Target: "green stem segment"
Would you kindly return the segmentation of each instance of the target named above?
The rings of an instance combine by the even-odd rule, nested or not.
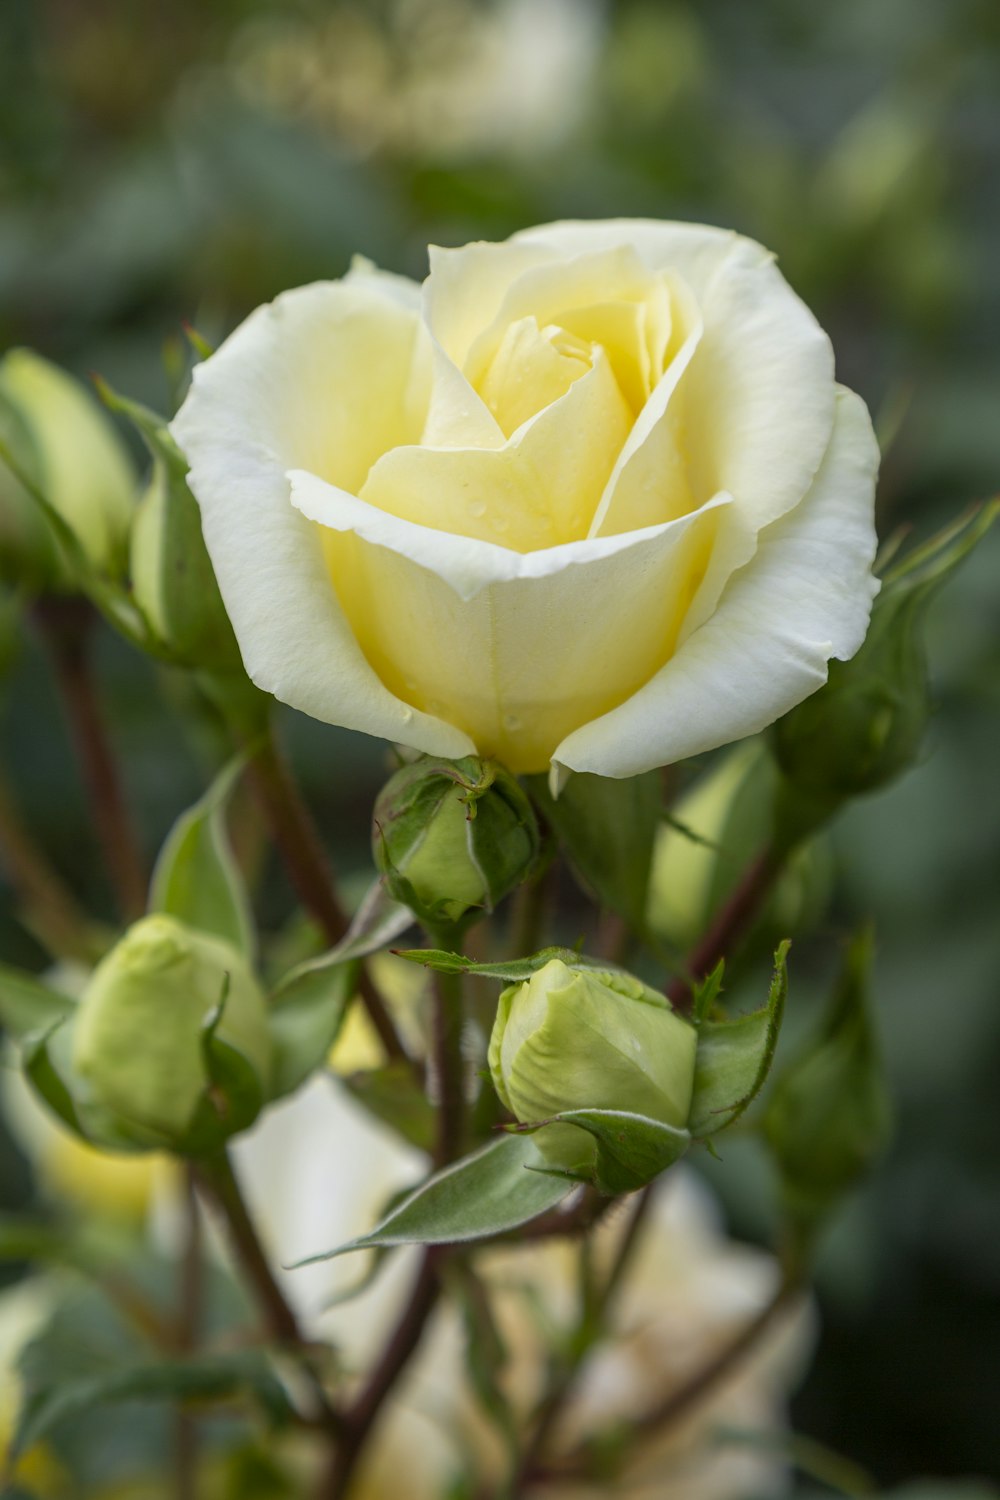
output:
[[[433,1062],[438,1095],[438,1132],[435,1153],[435,1162],[440,1168],[462,1155],[465,1133],[465,1069],[461,1046],[464,1018],[461,974],[437,974],[433,1021]]]

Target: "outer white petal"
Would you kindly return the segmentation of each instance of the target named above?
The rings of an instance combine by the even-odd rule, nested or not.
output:
[[[434,531],[375,508],[303,472],[291,474],[293,499],[311,519],[331,529],[331,566],[353,629],[381,678],[415,703],[465,729],[481,753],[497,756],[515,770],[541,770],[570,728],[590,721],[633,692],[655,673],[673,646],[717,523],[731,497],[720,495],[696,512],[643,530],[520,554],[481,540]]]
[[[253,313],[209,360],[195,369],[191,390],[171,429],[191,465],[190,484],[201,506],[205,538],[248,673],[260,687],[315,718],[403,742],[435,755],[460,756],[474,748],[465,733],[398,700],[375,675],[357,644],[332,589],[315,529],[290,502],[287,470],[299,466],[334,477],[349,488],[361,484],[372,462],[390,445],[417,440],[424,419],[429,368],[418,345],[421,324],[396,280],[365,270],[340,283],[322,283],[292,291]]]
[[[814,691],[826,678],[829,658],[848,659],[862,643],[878,583],[869,573],[875,550],[873,503],[878,451],[867,410],[858,396],[839,388],[834,433],[815,482],[800,506],[762,532],[755,558],[731,578],[713,615],[690,635],[670,661],[626,703],[566,737],[552,756],[557,767],[623,778],[697,754],[760,731]]]

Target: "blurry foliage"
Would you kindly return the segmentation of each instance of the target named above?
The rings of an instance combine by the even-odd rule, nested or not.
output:
[[[425,242],[502,236],[524,224],[565,216],[653,215],[728,223],[763,240],[833,336],[842,378],[866,397],[891,443],[880,492],[883,535],[902,523],[927,531],[994,486],[1000,473],[1000,193],[1000,9],[993,0],[848,0],[830,7],[780,0],[618,0],[374,0],[176,0],[156,8],[124,0],[3,0],[0,32],[0,348],[25,343],[80,372],[92,369],[162,410],[170,401],[160,348],[188,317],[212,340],[284,286],[341,273],[356,250],[391,268],[423,275]],[[873,993],[896,1096],[898,1137],[889,1158],[830,1238],[822,1261],[823,1345],[796,1407],[799,1426],[862,1462],[887,1486],[923,1473],[1000,1475],[995,1429],[996,1366],[1000,1349],[1000,1131],[995,1082],[1000,1061],[997,716],[1000,705],[1000,533],[991,535],[931,617],[932,687],[939,709],[925,763],[880,797],[855,803],[836,829],[834,913],[816,938],[796,946],[791,1045],[807,1029],[836,965],[836,939],[873,911],[879,920]],[[220,746],[210,721],[191,732],[190,688],[104,636],[99,665],[146,850],[153,852],[177,812],[199,794]],[[53,690],[30,640],[0,705],[3,769],[53,861],[91,906],[108,914],[80,789]],[[321,822],[364,865],[368,812],[388,759],[374,742],[288,716],[290,744]],[[768,1189],[748,1167],[718,1175],[738,1231],[763,1232]],[[13,919],[11,893],[0,885],[0,958],[38,966],[43,956]],[[0,1138],[0,1174],[9,1203],[31,1191],[12,1147]],[[262,904],[272,926],[288,914],[283,890],[267,881]]]

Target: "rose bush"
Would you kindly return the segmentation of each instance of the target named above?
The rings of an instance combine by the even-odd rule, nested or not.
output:
[[[862,400],[836,383],[830,341],[760,246],[729,231],[676,223],[614,221],[556,224],[520,233],[507,242],[433,251],[424,288],[360,263],[343,280],[295,289],[255,312],[196,373],[173,432],[188,458],[207,543],[250,676],[262,687],[309,714],[450,758],[479,752],[518,770],[632,775],[759,731],[823,683],[830,657],[849,658],[862,642],[876,585],[871,576],[876,445]]]

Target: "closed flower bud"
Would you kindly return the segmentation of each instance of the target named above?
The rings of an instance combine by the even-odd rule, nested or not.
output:
[[[539,844],[537,824],[530,803],[516,781],[498,764],[470,756],[453,762],[425,757],[395,773],[381,793],[374,809],[374,854],[390,893],[430,926],[454,925],[478,908],[489,910],[527,876],[537,855]]]
[[[850,661],[832,663],[826,685],[775,724],[771,743],[787,784],[778,801],[779,833],[793,842],[796,834],[821,821],[845,799],[876,790],[907,770],[917,759],[931,710],[923,627],[925,611],[937,590],[965,558],[993,519],[997,509],[986,507],[958,531],[950,530],[920,549],[889,574],[874,607],[869,632],[862,647]]]
[[[0,363],[0,437],[16,464],[72,529],[89,562],[104,575],[117,578],[123,574],[136,479],[127,451],[110,419],[78,381],[28,349],[10,351]],[[0,456],[0,579],[41,592],[68,588],[69,575],[52,532],[33,498]]]
[[[178,454],[173,462],[169,451],[156,454],[150,482],[135,513],[130,539],[130,566],[133,596],[155,636],[178,663],[203,672],[231,671],[240,669],[239,652],[203,539],[199,509],[184,480],[186,465]]]
[[[870,1013],[868,982],[872,953],[871,935],[865,931],[853,942],[819,1034],[776,1080],[764,1118],[764,1132],[777,1161],[789,1207],[797,1218],[808,1222],[821,1216],[867,1172],[886,1146],[891,1128],[891,1107]]]
[[[672,1011],[666,999],[627,974],[573,967],[553,958],[525,982],[506,989],[501,996],[489,1048],[489,1068],[500,1100],[521,1123],[535,1123],[572,1109],[618,1110],[643,1115],[679,1129],[686,1126],[692,1095],[697,1037],[695,1028]],[[597,1151],[592,1138],[573,1124],[546,1125],[534,1139],[551,1164],[573,1171],[589,1168]]]
[[[137,1145],[185,1147],[212,1087],[205,1041],[209,1034],[241,1055],[266,1089],[270,1052],[264,997],[244,958],[229,944],[162,914],[139,920],[95,970],[82,999],[74,1025],[72,1066],[87,1092],[88,1102],[106,1112],[123,1138]]]

